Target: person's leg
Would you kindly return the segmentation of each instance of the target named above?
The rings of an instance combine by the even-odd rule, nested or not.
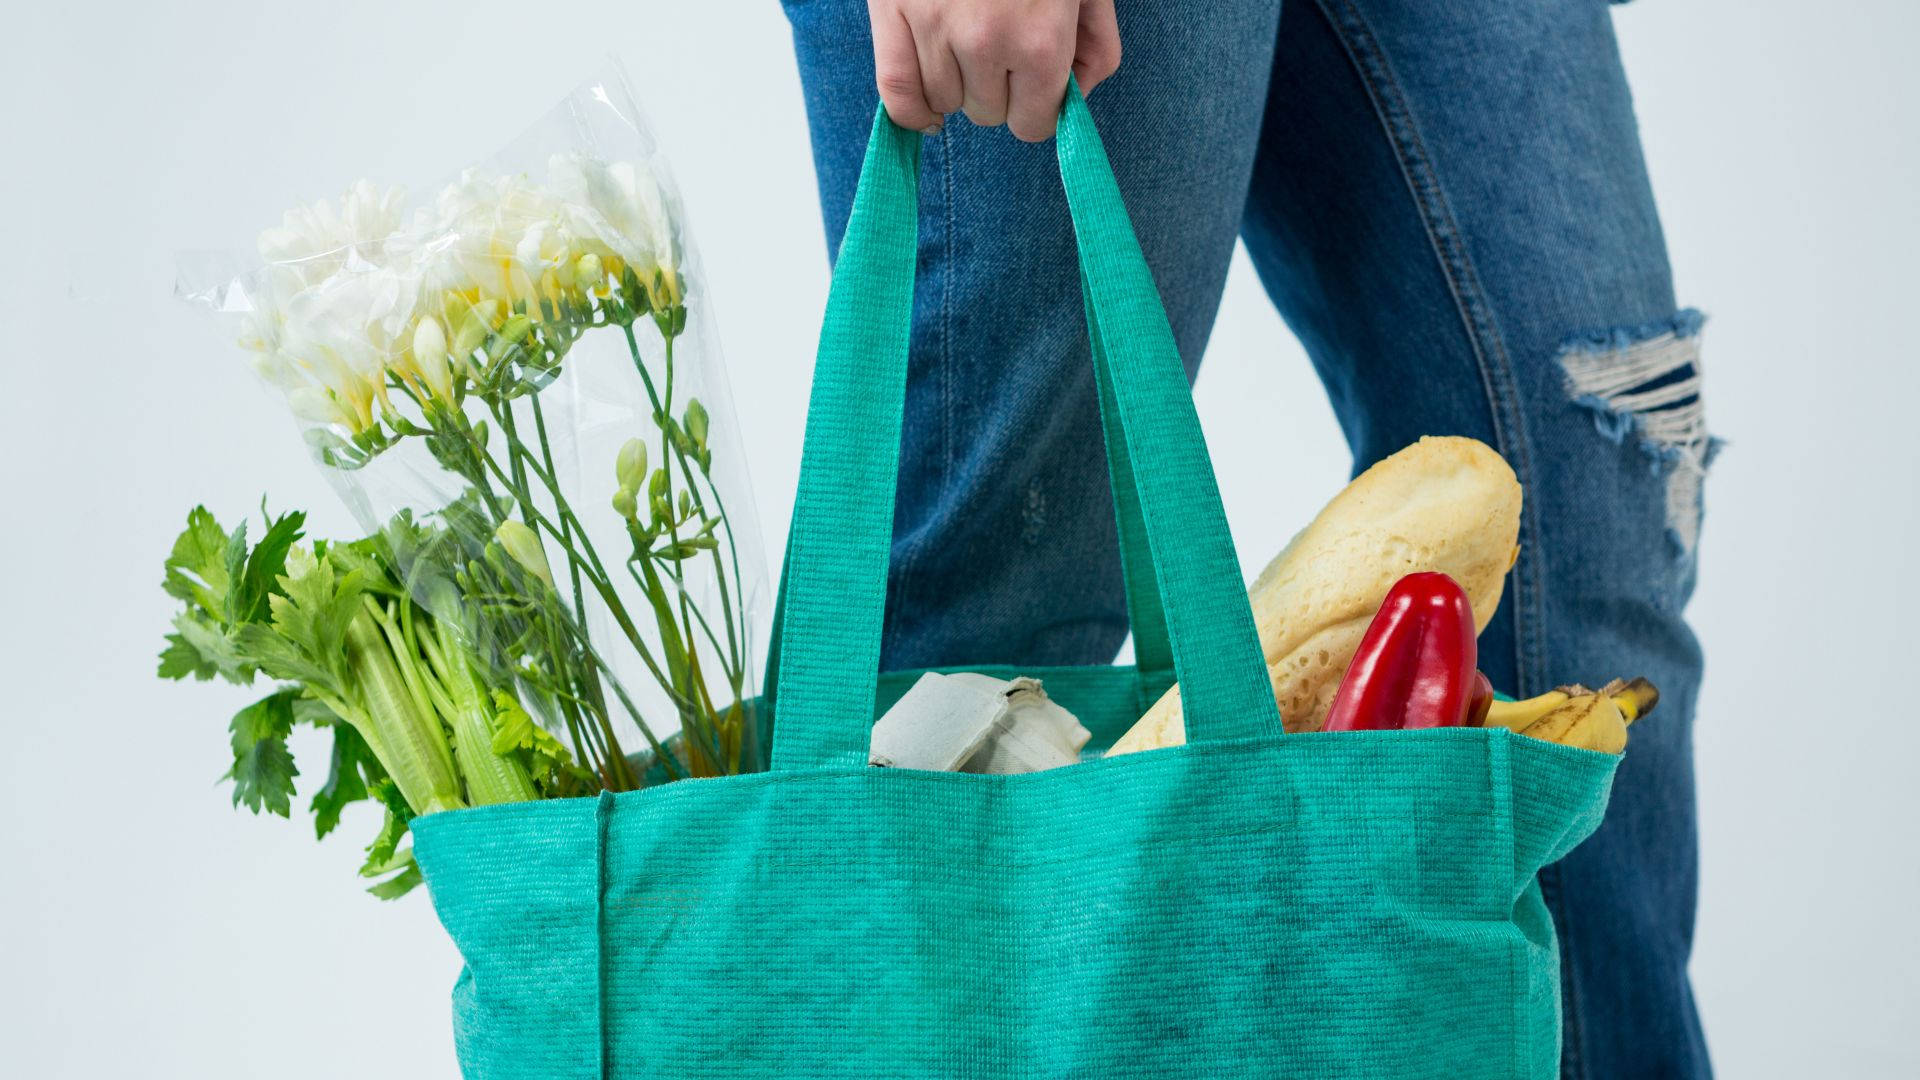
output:
[[[1283,18],[1244,236],[1265,285],[1314,358],[1361,468],[1426,434],[1465,434],[1490,442],[1512,463],[1526,489],[1521,554],[1501,609],[1482,640],[1482,664],[1499,688],[1526,696],[1562,683],[1646,674],[1663,692],[1657,712],[1634,728],[1603,827],[1542,879],[1563,948],[1563,1076],[1578,1077],[1705,1077],[1709,1068],[1686,972],[1693,927],[1696,857],[1690,730],[1702,656],[1680,612],[1693,587],[1701,478],[1710,448],[1700,421],[1695,315],[1675,309],[1668,264],[1604,0],[1458,0],[1292,0]]]
[[[982,129],[956,114],[923,148],[920,256],[902,462],[882,662],[889,669],[1002,660],[1033,664],[1109,662],[1128,632],[1114,523],[1070,224],[1052,143],[1023,144],[1004,129]],[[1252,167],[1280,6],[1272,0],[1212,0],[1196,3],[1122,3],[1118,12],[1126,61],[1089,99],[1189,370],[1197,364],[1219,302]],[[877,100],[866,7],[862,0],[815,0],[787,5],[799,57],[830,251],[838,250]]]

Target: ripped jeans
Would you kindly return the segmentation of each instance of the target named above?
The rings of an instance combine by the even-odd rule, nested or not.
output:
[[[1561,683],[1644,673],[1663,690],[1659,713],[1635,731],[1603,827],[1542,879],[1564,954],[1564,1077],[1706,1077],[1710,1070],[1687,976],[1696,894],[1696,833],[1690,729],[1703,658],[1681,612],[1693,588],[1702,478],[1712,449],[1701,420],[1696,313],[1679,310],[1605,0],[1286,0],[1119,0],[1124,63],[1089,99],[1190,373],[1202,356],[1236,238],[1243,239],[1268,293],[1312,357],[1360,469],[1426,434],[1469,434],[1498,448],[1526,487],[1520,553],[1504,602],[1482,639],[1481,663],[1498,688],[1526,697]],[[990,662],[1107,663],[1129,631],[1070,224],[1050,145],[1028,145],[955,116],[923,146],[920,268],[883,661],[891,668]],[[876,96],[866,5],[858,0],[789,0],[830,249],[836,249],[849,212]]]

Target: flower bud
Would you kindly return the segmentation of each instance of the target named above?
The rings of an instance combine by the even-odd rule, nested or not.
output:
[[[500,524],[495,535],[502,548],[525,570],[552,587],[553,580],[544,549],[538,536],[531,528],[521,521],[510,519]]]
[[[649,497],[657,499],[663,499],[668,490],[669,478],[664,468],[654,470],[649,482]]]
[[[640,438],[631,438],[620,448],[616,461],[616,478],[621,489],[628,492],[637,492],[648,476],[648,453],[646,444]]]
[[[471,306],[458,325],[451,349],[452,354],[463,362],[475,352],[484,342],[498,316],[501,306],[497,300],[485,300]]]
[[[426,317],[419,322],[413,335],[412,348],[414,362],[422,380],[433,395],[443,401],[452,401],[452,373],[448,363],[447,342],[445,334],[437,319]]]
[[[289,392],[286,399],[295,415],[311,422],[325,424],[346,424],[349,418],[336,402],[334,398],[321,389],[313,387],[300,387]]]
[[[696,399],[690,399],[685,412],[685,428],[696,447],[705,448],[709,430],[709,416],[704,406]]]
[[[612,498],[612,505],[616,512],[622,518],[631,522],[637,517],[637,498],[634,490],[623,487],[616,492]]]
[[[532,321],[526,314],[516,314],[505,322],[499,329],[499,336],[509,344],[516,344],[527,337],[532,327]]]
[[[592,291],[601,287],[605,281],[605,272],[600,258],[591,252],[581,256],[574,269],[576,283],[583,290]]]
[[[473,305],[472,311],[482,319],[485,326],[489,329],[497,327],[503,322],[508,313],[506,306],[501,300],[493,298],[481,300]]]

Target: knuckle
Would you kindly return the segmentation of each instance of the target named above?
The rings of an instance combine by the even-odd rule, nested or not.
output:
[[[1001,29],[991,19],[977,18],[965,22],[953,28],[950,39],[952,47],[957,54],[975,58],[985,58],[995,53],[1002,39]]]
[[[1034,65],[1045,65],[1064,62],[1070,54],[1070,43],[1057,33],[1025,31],[1012,42],[1012,50],[1014,57],[1023,62]]]
[[[920,82],[917,72],[898,67],[880,68],[876,73],[876,82],[882,97],[891,103],[901,99],[908,99],[917,96],[920,90]]]

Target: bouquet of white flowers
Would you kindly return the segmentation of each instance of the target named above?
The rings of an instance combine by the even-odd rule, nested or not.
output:
[[[754,648],[767,580],[720,355],[672,181],[618,73],[585,85],[518,142],[411,208],[402,192],[362,181],[339,199],[296,208],[259,237],[260,265],[183,274],[183,292],[238,320],[256,371],[283,394],[315,459],[368,534],[350,542],[302,542],[303,514],[271,518],[256,544],[197,508],[167,561],[166,588],[184,604],[161,659],[160,674],[283,684],[232,720],[234,802],[288,815],[296,772],[286,735],[300,721],[332,729],[330,778],[311,800],[321,836],[354,798],[379,799],[388,816],[365,867],[379,895],[399,895],[419,879],[401,840],[412,816],[485,803],[576,795],[763,768]]]

